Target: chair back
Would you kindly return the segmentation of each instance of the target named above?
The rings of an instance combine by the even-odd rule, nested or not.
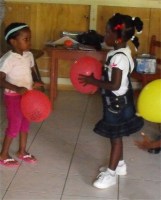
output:
[[[154,56],[156,56],[157,62],[157,64],[161,64],[161,45],[161,41],[159,41],[157,40],[155,35],[152,35],[150,43],[150,52],[149,53]],[[159,56],[160,54],[160,57],[157,56]]]

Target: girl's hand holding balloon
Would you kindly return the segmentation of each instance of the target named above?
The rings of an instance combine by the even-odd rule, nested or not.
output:
[[[98,89],[98,87],[96,84],[97,80],[99,80],[101,79],[102,65],[98,60],[94,58],[89,56],[84,56],[86,57],[82,57],[78,60],[77,60],[72,64],[70,72],[70,79],[75,89],[81,93],[86,94],[91,94],[95,93]]]
[[[79,79],[79,83],[83,84],[83,86],[85,86],[89,84],[94,84],[96,79],[95,80],[94,73],[90,73],[92,74],[88,76],[87,75],[79,74],[78,81]]]

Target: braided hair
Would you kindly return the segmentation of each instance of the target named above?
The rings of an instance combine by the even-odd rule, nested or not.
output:
[[[128,42],[130,39],[134,45],[136,49],[137,50],[139,46],[139,40],[137,36],[135,36],[135,31],[138,34],[142,32],[143,27],[143,23],[139,17],[132,17],[128,15],[124,15],[119,13],[116,13],[115,15],[110,18],[107,24],[109,27],[110,25],[111,30],[117,34],[118,40]]]

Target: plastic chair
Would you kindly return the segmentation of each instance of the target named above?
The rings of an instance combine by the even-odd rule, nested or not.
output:
[[[135,79],[139,82],[141,83],[141,88],[139,89],[142,89],[145,85],[154,80],[159,79],[161,78],[161,66],[159,66],[161,63],[161,58],[156,57],[158,54],[157,55],[157,51],[160,52],[161,52],[161,41],[156,40],[156,36],[154,35],[153,34],[151,38],[150,45],[149,54],[155,56],[156,58],[157,62],[156,74],[155,72],[155,74],[151,74],[139,73],[135,71],[131,74],[131,77]],[[139,91],[135,91],[135,94],[138,95],[139,93]]]

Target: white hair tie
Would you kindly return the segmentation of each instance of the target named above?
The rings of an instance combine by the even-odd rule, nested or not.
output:
[[[141,34],[142,32],[142,30],[140,31],[135,32],[138,34]]]
[[[135,37],[134,34],[131,38],[131,41],[134,41]]]
[[[135,19],[135,17],[132,17],[133,22]]]

